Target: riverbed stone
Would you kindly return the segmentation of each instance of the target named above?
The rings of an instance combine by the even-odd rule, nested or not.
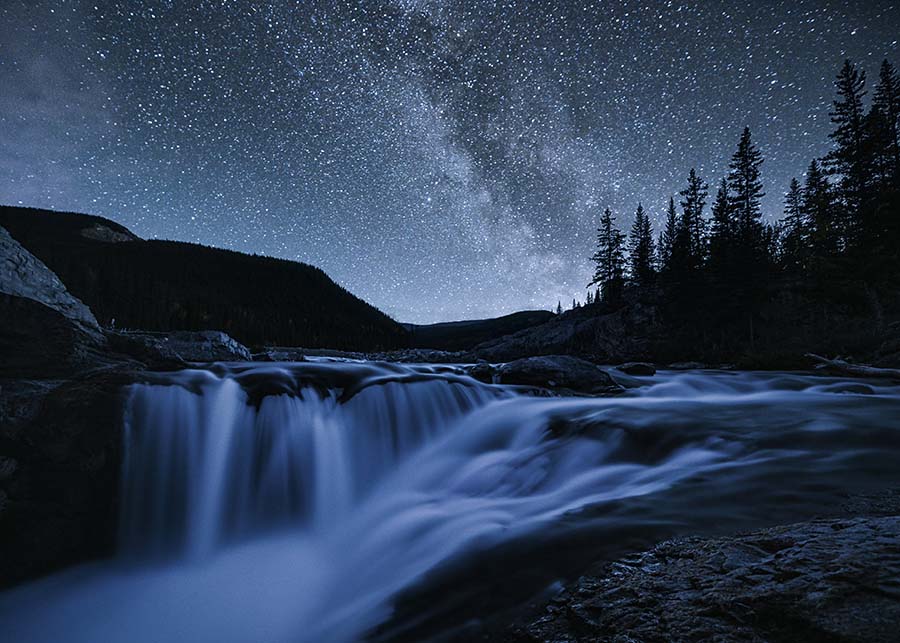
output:
[[[563,389],[586,394],[606,394],[620,392],[622,389],[605,370],[588,361],[565,355],[553,355],[523,358],[502,365],[497,372],[497,382],[503,384],[524,385],[555,389]]]

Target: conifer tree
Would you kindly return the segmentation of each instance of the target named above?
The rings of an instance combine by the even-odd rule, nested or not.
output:
[[[781,254],[785,268],[792,271],[801,271],[805,268],[807,251],[810,240],[808,224],[808,219],[804,210],[804,197],[802,188],[798,180],[794,177],[790,183],[788,192],[785,197],[783,224],[783,237],[781,245]]]
[[[629,239],[629,251],[631,275],[632,280],[639,286],[643,287],[651,284],[655,277],[654,262],[655,245],[652,234],[651,223],[641,204],[639,204],[636,212]]]
[[[602,296],[602,301],[608,302],[617,300],[621,293],[622,283],[624,279],[624,235],[615,225],[615,218],[607,207],[601,218],[600,225],[597,231],[597,250],[591,259],[595,264],[595,272],[592,280],[588,286],[598,285]]]
[[[673,197],[670,197],[665,224],[663,229],[660,233],[658,242],[659,268],[661,272],[668,272],[671,268],[671,260],[677,234],[678,224],[677,214]]]
[[[813,159],[807,171],[803,191],[802,209],[807,219],[806,225],[810,231],[810,253],[818,269],[835,257],[840,247],[840,231],[836,219],[831,188],[826,175],[817,161]]]
[[[708,193],[706,184],[698,176],[693,168],[689,172],[687,187],[679,193],[682,197],[681,205],[682,209],[682,214],[677,224],[672,256],[670,261],[674,270],[676,279],[685,279],[688,273],[695,272],[701,269],[706,258],[706,224],[703,213]]]
[[[840,176],[839,184],[843,199],[849,210],[855,226],[859,226],[859,210],[865,198],[868,180],[868,169],[864,153],[865,119],[863,100],[865,96],[866,73],[857,70],[854,64],[848,59],[844,63],[835,83],[838,95],[833,104],[833,110],[830,114],[832,123],[836,126],[830,137],[836,146],[826,157],[829,169]]]
[[[873,108],[880,116],[880,122],[883,129],[880,133],[887,169],[887,178],[896,185],[900,182],[900,77],[894,67],[885,59],[880,67],[879,81],[876,87],[873,102]]]
[[[746,126],[742,133],[737,150],[731,159],[727,181],[731,197],[731,208],[734,214],[736,226],[736,242],[747,258],[753,258],[761,246],[762,231],[760,201],[765,194],[760,178],[760,167],[763,162],[762,155],[752,141],[750,129]]]
[[[721,274],[726,270],[735,232],[727,181],[723,178],[718,188],[711,212],[712,216],[709,245],[710,265],[713,272]]]

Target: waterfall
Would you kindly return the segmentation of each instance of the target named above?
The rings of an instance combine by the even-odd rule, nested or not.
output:
[[[457,418],[492,399],[506,395],[501,389],[439,378],[408,382],[388,381],[371,383],[344,402],[338,400],[341,391],[302,386],[293,392],[263,396],[254,406],[237,378],[193,373],[172,384],[134,384],[127,403],[121,502],[120,537],[122,553],[136,558],[170,556],[206,557],[223,544],[268,529],[289,526],[321,530],[342,521],[383,476],[419,446],[445,431]]]
[[[358,641],[390,618],[400,595],[437,582],[428,610],[456,609],[455,597],[473,588],[439,584],[449,568],[492,593],[503,567],[491,568],[488,580],[476,573],[486,552],[534,551],[514,564],[526,566],[539,584],[557,579],[554,560],[578,556],[557,545],[568,534],[588,534],[594,549],[583,565],[617,546],[621,534],[647,545],[677,533],[706,533],[808,517],[826,511],[851,490],[899,484],[900,432],[892,418],[900,417],[900,387],[794,374],[663,372],[616,398],[531,397],[512,388],[478,383],[453,366],[309,362],[297,364],[242,364],[165,374],[130,389],[126,409],[121,493],[120,550],[117,558],[68,571],[0,596],[0,629],[12,640],[32,642],[161,641],[306,643]]]

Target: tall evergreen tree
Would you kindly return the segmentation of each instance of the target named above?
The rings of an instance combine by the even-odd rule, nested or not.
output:
[[[615,219],[610,209],[606,208],[601,218],[599,227],[597,231],[597,249],[591,260],[595,263],[595,272],[593,278],[588,287],[595,285],[600,287],[603,301],[609,302],[617,300],[620,296],[624,278],[624,270],[625,264],[624,251],[625,239],[623,233],[615,226]]]
[[[658,263],[661,272],[668,272],[671,268],[671,260],[677,234],[678,224],[678,219],[675,205],[674,198],[670,197],[665,224],[663,229],[660,234],[657,246],[659,256]]]
[[[876,87],[873,102],[873,109],[879,113],[882,126],[883,146],[886,158],[889,179],[896,185],[900,182],[900,77],[894,67],[885,59],[880,67],[879,81]]]
[[[808,221],[804,207],[804,195],[799,181],[794,177],[790,183],[788,192],[785,197],[783,225],[783,237],[781,245],[781,253],[784,266],[789,270],[795,272],[801,271],[806,267],[807,251],[810,241]]]
[[[711,211],[711,223],[709,245],[709,265],[717,281],[723,281],[728,270],[731,256],[731,250],[733,246],[736,227],[733,220],[730,198],[727,181],[723,178],[719,186]]]
[[[840,231],[837,223],[831,190],[827,177],[817,160],[813,160],[807,170],[802,195],[802,209],[807,219],[806,225],[810,232],[810,238],[809,245],[811,257],[817,270],[830,261],[837,255],[840,245]]]
[[[636,284],[643,287],[652,283],[655,277],[654,261],[655,247],[650,220],[640,203],[636,212],[629,239],[629,250],[631,277]]]
[[[858,219],[861,206],[865,199],[869,173],[864,152],[865,134],[865,117],[863,101],[865,94],[866,75],[864,71],[858,71],[853,63],[848,59],[844,63],[835,83],[838,95],[833,104],[833,110],[830,114],[835,129],[830,135],[835,147],[825,158],[830,171],[840,176],[839,184],[842,197],[849,210],[854,228],[862,224]]]
[[[687,187],[679,193],[682,198],[681,204],[682,214],[677,226],[672,262],[676,269],[681,273],[677,278],[684,278],[686,272],[693,272],[701,269],[706,257],[706,224],[703,213],[708,193],[706,185],[692,168],[689,173]]]
[[[761,243],[762,231],[760,201],[765,194],[760,178],[760,167],[763,162],[762,155],[752,141],[749,127],[744,128],[737,149],[730,162],[727,180],[731,198],[731,207],[735,216],[736,230],[736,241],[741,249],[752,257],[754,251],[758,251]]]

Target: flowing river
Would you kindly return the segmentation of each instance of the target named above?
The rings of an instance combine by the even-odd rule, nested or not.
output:
[[[520,389],[476,382],[457,367],[324,361],[284,364],[230,364],[160,376],[158,383],[132,386],[126,407],[118,556],[78,567],[0,594],[0,627],[4,640],[23,642],[339,642],[408,631],[429,612],[439,622],[476,616],[480,588],[493,576],[531,571],[519,588],[525,597],[598,557],[681,533],[720,533],[739,528],[804,519],[833,510],[849,493],[900,484],[900,386],[788,373],[710,372],[662,372],[647,378],[623,377],[629,388],[618,398],[541,397]]]

